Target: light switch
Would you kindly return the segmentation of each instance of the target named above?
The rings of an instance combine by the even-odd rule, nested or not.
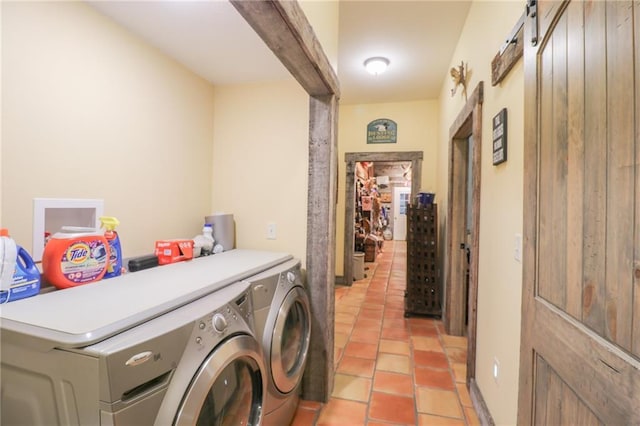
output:
[[[516,261],[521,263],[522,261],[522,235],[520,234],[515,234],[514,245],[514,257]]]

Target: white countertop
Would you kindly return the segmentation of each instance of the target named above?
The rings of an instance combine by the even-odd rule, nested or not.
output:
[[[293,257],[284,253],[237,249],[214,255],[126,274],[119,277],[48,293],[0,305],[0,325],[4,335],[7,331],[57,342],[62,346],[79,347],[98,341],[141,323],[228,285],[261,272]]]

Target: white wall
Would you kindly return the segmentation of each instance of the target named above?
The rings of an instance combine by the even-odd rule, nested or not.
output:
[[[484,81],[484,93],[482,138],[479,277],[476,377],[480,389],[496,424],[515,424],[517,412],[521,307],[522,265],[514,259],[514,236],[522,233],[523,199],[523,131],[524,97],[522,59],[518,63],[504,81],[496,87],[491,86],[491,62],[504,40],[523,12],[523,3],[510,1],[492,1],[476,0],[472,5],[450,66],[457,66],[464,59],[472,73],[468,88],[469,95],[480,81]],[[442,89],[440,100],[441,113],[438,182],[438,193],[447,194],[448,140],[450,127],[465,103],[459,91],[452,99],[450,92],[453,85],[447,72]],[[508,112],[508,161],[498,166],[492,166],[492,118],[505,106]],[[500,366],[498,382],[493,381],[492,370],[494,358],[498,359]],[[446,203],[441,203],[441,212],[446,212]]]
[[[418,101],[372,104],[346,105],[340,105],[338,132],[339,169],[336,242],[336,275],[342,275],[344,268],[345,194],[345,183],[346,173],[345,152],[385,152],[408,151],[422,151],[424,155],[422,173],[421,189],[428,191],[435,191],[437,175],[439,116],[437,100]],[[378,118],[386,118],[397,122],[397,144],[366,144],[366,130],[367,124]]]
[[[2,226],[10,228],[13,237],[30,250],[32,238],[32,200],[36,197],[105,199],[105,214],[116,216],[121,222],[119,230],[125,256],[133,256],[153,252],[155,239],[192,237],[201,230],[203,217],[210,210],[214,95],[212,86],[80,2],[2,2],[2,143],[1,150]]]
[[[307,187],[308,183],[308,146],[309,98],[296,81],[292,79],[286,81],[261,84],[217,87],[215,94],[215,142],[213,154],[212,194],[211,211],[222,211],[233,214],[236,222],[236,242],[238,247],[284,251],[302,259],[303,264],[306,256]],[[277,233],[275,240],[267,240],[267,223],[276,223]]]

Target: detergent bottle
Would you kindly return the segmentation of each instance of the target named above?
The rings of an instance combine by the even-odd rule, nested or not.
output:
[[[37,295],[40,290],[40,286],[41,282],[40,273],[32,258],[26,250],[19,245],[16,245],[17,249],[17,256],[15,260],[15,264],[10,287],[0,292],[0,304],[1,304]]]
[[[61,230],[53,235],[45,247],[42,260],[43,275],[46,281],[60,289],[91,283],[102,279],[107,270],[110,254],[109,245],[104,235],[98,229],[92,228],[63,226]]]
[[[115,277],[120,275],[122,270],[122,251],[119,237],[114,228],[121,223],[114,217],[101,216],[99,219],[105,231],[104,235],[110,247],[110,256],[107,271],[104,276],[105,279]]]
[[[8,291],[12,284],[17,255],[17,246],[14,240],[10,237],[7,229],[3,227],[0,231],[0,291]]]

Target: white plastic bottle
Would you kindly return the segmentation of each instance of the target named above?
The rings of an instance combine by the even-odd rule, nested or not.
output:
[[[0,290],[5,291],[9,290],[13,282],[13,276],[15,271],[17,256],[17,247],[15,242],[9,235],[7,229],[3,228],[0,231]]]
[[[202,234],[204,238],[202,249],[202,255],[208,255],[213,253],[214,242],[213,233],[213,229],[211,224],[205,224],[202,231]]]

